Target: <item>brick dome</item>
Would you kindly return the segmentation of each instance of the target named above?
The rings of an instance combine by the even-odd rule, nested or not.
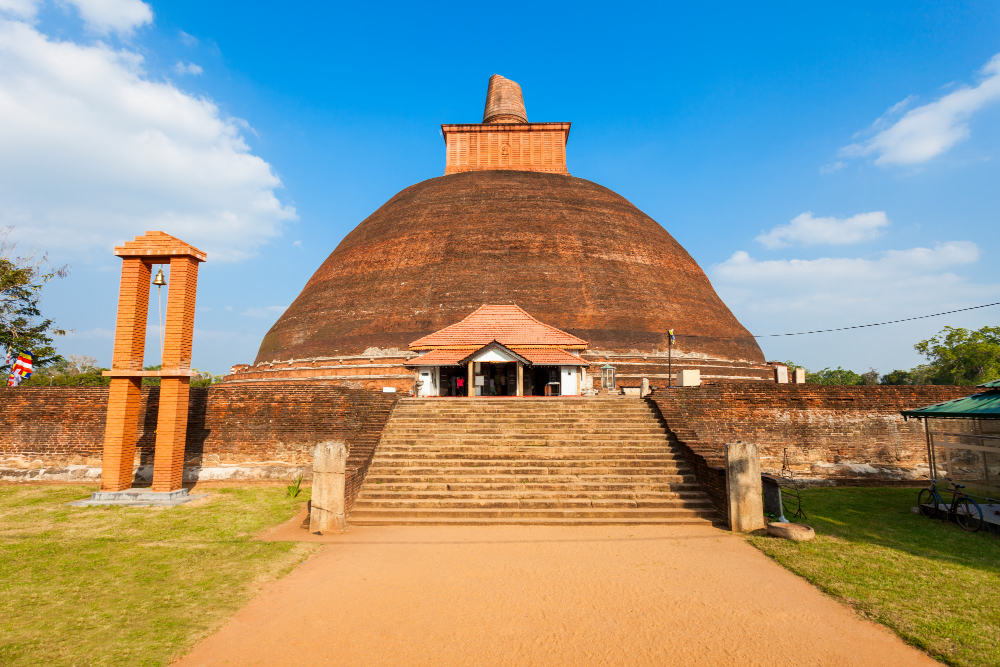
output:
[[[719,298],[702,269],[663,227],[619,195],[595,183],[567,175],[525,171],[487,170],[459,173],[426,180],[401,191],[348,234],[307,283],[302,292],[266,335],[254,363],[359,354],[372,347],[407,349],[408,343],[460,320],[484,304],[516,304],[541,321],[589,341],[590,350],[655,352],[666,350],[668,328],[677,332],[676,352],[760,363],[765,359],[757,343]]]

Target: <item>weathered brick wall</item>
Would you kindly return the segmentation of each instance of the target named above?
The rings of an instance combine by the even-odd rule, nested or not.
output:
[[[311,460],[311,447],[319,441],[343,440],[349,448],[348,468],[363,468],[372,453],[399,395],[324,385],[238,385],[191,389],[185,458],[186,465],[229,463],[263,463],[308,464]],[[39,460],[45,465],[100,465],[108,391],[106,387],[28,387],[0,390],[0,460],[12,458]],[[159,387],[147,387],[143,389],[138,432],[138,451],[141,464],[152,463],[159,395]]]
[[[696,388],[661,391],[652,396],[670,426],[671,416],[687,430],[686,436],[710,465],[723,466],[722,449],[723,443],[740,441],[757,443],[761,448],[763,469],[781,469],[783,453],[787,451],[790,465],[801,474],[822,477],[862,477],[906,470],[925,463],[925,438],[921,424],[918,420],[903,421],[900,410],[928,405],[975,393],[975,387],[933,386],[840,386],[721,383]]]

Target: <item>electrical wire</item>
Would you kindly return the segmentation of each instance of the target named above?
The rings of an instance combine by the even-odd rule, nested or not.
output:
[[[756,338],[800,335],[838,331],[870,327],[923,319],[944,315],[1000,305],[1000,301],[994,303],[988,304],[938,313],[929,315],[920,316],[885,322],[821,330],[781,334],[755,335]]]
[[[1000,301],[995,303],[948,311],[934,314],[878,323],[812,331],[780,334],[758,335],[753,336],[756,338],[771,337],[790,336],[839,331],[878,326],[922,319],[983,308],[1000,305]]]

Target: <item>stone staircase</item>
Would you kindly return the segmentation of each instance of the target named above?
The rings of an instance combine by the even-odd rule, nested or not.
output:
[[[548,524],[571,525],[618,524],[710,524],[716,514],[677,446],[670,439],[655,410],[643,400],[622,398],[468,398],[460,399],[404,399],[399,402],[384,432],[347,522],[354,525],[423,524]]]

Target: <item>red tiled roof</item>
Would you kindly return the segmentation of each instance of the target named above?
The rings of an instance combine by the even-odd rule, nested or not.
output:
[[[470,354],[470,350],[467,349],[463,350],[432,350],[425,354],[406,361],[404,365],[409,366],[428,366],[453,365]]]
[[[577,356],[558,348],[541,349],[535,348],[524,348],[512,347],[511,351],[529,361],[534,365],[587,365]],[[428,366],[453,365],[478,353],[482,348],[474,350],[464,349],[434,350],[405,362],[405,366]]]
[[[528,359],[534,365],[588,365],[581,358],[563,350],[555,348],[547,349],[531,349],[512,347],[512,351]]]
[[[516,305],[484,305],[459,322],[412,342],[409,347],[416,349],[441,346],[456,346],[460,345],[477,346],[486,345],[494,340],[508,347],[529,345],[577,346],[586,345],[586,341],[537,320]]]

